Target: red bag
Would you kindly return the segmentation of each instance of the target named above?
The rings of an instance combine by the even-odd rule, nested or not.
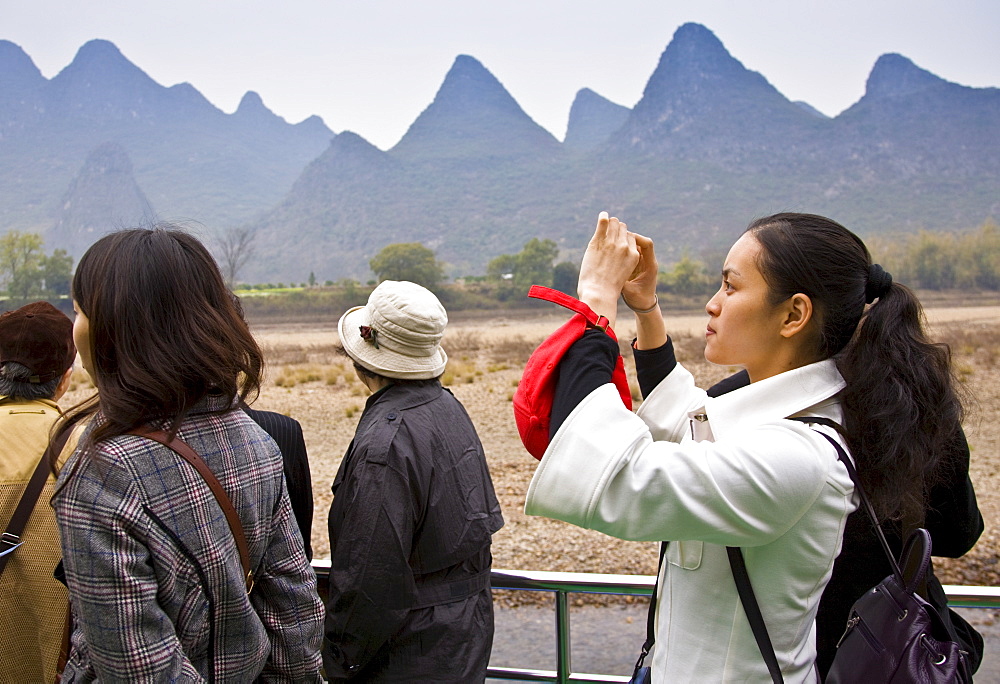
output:
[[[536,458],[541,459],[548,445],[551,413],[556,386],[558,366],[563,356],[573,343],[582,337],[588,325],[604,329],[612,339],[617,339],[606,318],[597,314],[586,304],[561,292],[546,287],[534,285],[529,289],[528,296],[553,302],[578,313],[544,340],[528,359],[520,382],[513,396],[513,407],[515,419],[521,440],[528,452]],[[632,399],[621,355],[619,353],[612,378],[626,407],[632,410]]]

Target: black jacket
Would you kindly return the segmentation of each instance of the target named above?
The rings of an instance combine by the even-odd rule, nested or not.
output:
[[[244,406],[245,412],[275,440],[281,452],[286,485],[292,509],[302,536],[307,558],[312,559],[311,530],[313,515],[313,498],[311,478],[306,448],[300,423],[289,417],[275,412],[256,410]]]
[[[329,515],[331,569],[323,654],[327,677],[336,680],[466,682],[483,681],[492,644],[493,626],[492,600],[489,585],[491,535],[504,524],[481,445],[472,423],[461,404],[435,380],[419,384],[392,385],[370,397],[333,485],[334,498]]]

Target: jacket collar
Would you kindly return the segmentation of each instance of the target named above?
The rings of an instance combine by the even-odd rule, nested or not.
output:
[[[205,414],[216,414],[239,408],[240,404],[238,398],[231,397],[220,393],[209,393],[202,397],[191,407],[186,415],[185,419]],[[107,418],[103,411],[99,409],[94,415],[88,428],[88,432],[107,422]],[[151,418],[145,423],[158,429],[169,430],[170,422],[168,418]]]
[[[406,383],[389,385],[370,396],[366,403],[366,410],[384,401],[391,402],[393,408],[405,410],[431,401],[439,396],[445,389],[437,382],[415,385]]]
[[[845,387],[846,383],[840,374],[833,359],[828,359],[779,374],[714,398],[710,397],[706,399],[705,411],[716,439],[720,439],[733,430],[786,418],[833,397]]]
[[[61,410],[55,401],[48,399],[26,399],[14,396],[4,395],[0,395],[0,405],[5,405],[9,404],[14,405],[20,405],[41,404],[54,409],[61,414]]]
[[[209,393],[199,400],[191,409],[188,415],[195,415],[203,413],[216,413],[239,407],[238,398],[230,397],[220,393]]]

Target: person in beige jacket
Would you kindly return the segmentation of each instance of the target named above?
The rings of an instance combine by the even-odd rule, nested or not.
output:
[[[76,352],[72,337],[72,321],[48,302],[36,302],[0,315],[0,441],[4,446],[0,453],[0,526],[6,527],[48,445],[51,428],[61,415],[57,401],[67,389]],[[62,555],[53,508],[49,505],[56,479],[50,474],[21,535],[22,544],[8,552],[0,584],[0,682],[54,682],[68,604],[66,589],[52,574]]]

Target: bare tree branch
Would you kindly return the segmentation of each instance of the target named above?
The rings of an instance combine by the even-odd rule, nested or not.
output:
[[[215,239],[220,256],[220,268],[228,286],[232,289],[237,282],[237,278],[240,272],[246,264],[255,254],[255,242],[256,234],[253,229],[245,227],[230,227],[220,232]]]

